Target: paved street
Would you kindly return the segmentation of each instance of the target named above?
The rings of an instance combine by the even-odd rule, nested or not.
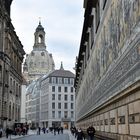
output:
[[[57,134],[55,135],[51,133],[46,134],[48,133],[45,134],[41,133],[41,135],[37,135],[37,132],[35,131],[29,131],[29,134],[25,136],[21,136],[23,135],[19,136],[18,135],[16,136],[12,135],[11,138],[10,137],[7,139],[5,138],[7,137],[4,137],[0,138],[0,140],[9,140],[12,139],[13,140],[17,139],[15,140],[77,140],[73,137],[75,136],[72,136],[70,131],[68,130],[64,130],[64,134],[58,134],[60,135]]]
[[[54,135],[50,133],[48,134],[34,135],[33,135],[26,137],[18,138],[21,140],[47,140],[45,139],[50,140],[69,140],[69,138],[68,134],[66,134]],[[17,138],[17,140],[18,140],[18,139]]]

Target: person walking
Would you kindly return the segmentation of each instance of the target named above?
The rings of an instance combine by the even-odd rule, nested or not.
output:
[[[43,126],[42,130],[45,135],[46,130],[45,126],[44,128]]]
[[[56,135],[57,128],[55,127],[53,128],[54,132],[54,135]]]
[[[3,131],[2,126],[0,129],[0,139],[2,137]]]
[[[48,133],[49,132],[49,128],[47,126],[46,128],[46,132]]]
[[[76,133],[76,136],[77,140],[83,140],[84,139],[85,140],[85,136],[81,128],[79,128]]]
[[[61,125],[60,129],[62,135],[63,133],[63,127]]]
[[[94,140],[95,130],[96,129],[92,126],[90,126],[87,128],[88,140]]]
[[[41,129],[41,127],[39,126],[37,131],[37,135],[40,135]]]
[[[10,130],[9,127],[7,127],[5,132],[6,134],[6,138],[8,138],[8,137],[10,133],[9,134]]]

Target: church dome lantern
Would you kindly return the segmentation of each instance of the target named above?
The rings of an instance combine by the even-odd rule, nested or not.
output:
[[[42,26],[40,21],[39,20],[39,24],[37,28],[36,29],[35,34],[34,32],[35,39],[35,43],[33,47],[34,50],[41,50],[39,49],[44,50],[46,49],[45,40],[45,32],[43,26]]]
[[[35,38],[34,42],[33,49],[26,57],[26,65],[24,65],[24,71],[25,69],[28,73],[28,79],[26,80],[30,81],[35,80],[48,73],[49,72],[54,70],[55,66],[53,58],[51,53],[50,53],[46,50],[45,39],[45,32],[43,26],[42,27],[41,22],[39,22],[39,24],[36,29],[34,35],[34,40]]]

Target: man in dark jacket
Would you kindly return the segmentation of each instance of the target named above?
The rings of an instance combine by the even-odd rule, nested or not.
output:
[[[91,126],[87,128],[88,140],[94,140],[95,130],[96,129],[92,126]]]
[[[80,129],[82,128],[79,128],[76,133],[76,136],[77,140],[83,140],[84,139],[85,140],[85,136],[82,130]]]

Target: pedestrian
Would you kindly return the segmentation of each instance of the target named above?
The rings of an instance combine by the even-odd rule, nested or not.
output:
[[[56,132],[57,128],[55,127],[53,128],[54,132],[54,135],[56,135]]]
[[[60,127],[61,133],[62,135],[63,133],[63,127],[62,126]]]
[[[40,135],[41,128],[39,127],[38,126],[37,135]]]
[[[74,135],[76,138],[76,134],[77,130],[75,126],[74,125],[73,130]]]
[[[90,126],[87,128],[88,140],[94,140],[95,130],[96,129],[92,126]]]
[[[42,130],[45,135],[46,130],[45,126],[44,128],[43,126]]]
[[[25,125],[26,129],[26,136],[28,134],[29,126],[26,122],[26,127]]]
[[[0,139],[2,137],[3,131],[2,126],[0,129]]]
[[[71,134],[74,135],[74,127],[71,127],[70,130],[71,130]]]
[[[46,130],[47,134],[49,132],[49,128],[47,126]]]
[[[79,128],[76,133],[76,136],[77,140],[83,140],[84,139],[85,140],[85,136],[81,128]]]
[[[57,127],[57,131],[59,135],[60,129],[60,127]]]
[[[7,127],[5,132],[6,134],[6,138],[8,138],[8,137],[10,133],[9,134],[10,130],[9,127]]]

